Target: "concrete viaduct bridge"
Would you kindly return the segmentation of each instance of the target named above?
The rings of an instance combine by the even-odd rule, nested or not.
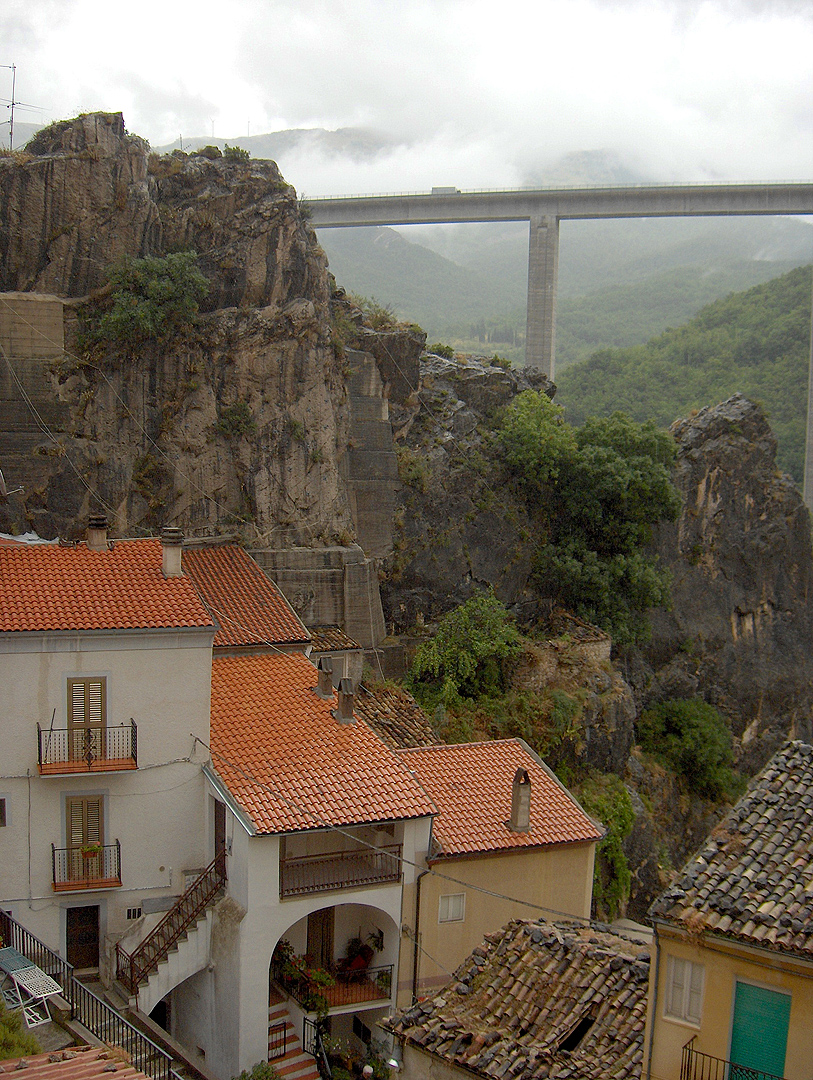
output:
[[[552,380],[555,375],[555,331],[560,221],[610,218],[781,215],[813,215],[813,183],[792,182],[764,184],[700,184],[461,192],[454,188],[436,188],[429,194],[365,195],[304,200],[315,228],[501,221],[529,221],[529,260],[527,303],[526,363],[541,368]],[[804,493],[806,505],[813,510],[813,411],[809,392]],[[813,346],[811,350],[811,376],[813,372]]]

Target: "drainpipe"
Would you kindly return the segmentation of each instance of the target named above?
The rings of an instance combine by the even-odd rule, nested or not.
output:
[[[654,989],[653,995],[648,1052],[647,1059],[647,1080],[651,1080],[651,1072],[655,1027],[657,1016],[658,1000],[660,949],[657,923],[653,923],[654,934],[655,952]]]
[[[412,993],[412,1003],[414,1004],[417,1000],[419,957],[419,936],[420,914],[421,888],[421,879],[430,872],[428,867],[418,875],[416,879],[416,893],[415,918],[413,968]]]

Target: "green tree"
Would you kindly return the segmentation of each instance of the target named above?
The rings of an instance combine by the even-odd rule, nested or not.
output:
[[[112,343],[131,352],[149,340],[161,342],[177,331],[194,323],[199,307],[209,288],[208,280],[197,268],[195,251],[172,253],[162,258],[127,259],[109,271],[110,303],[98,316],[87,321],[86,333],[90,342]]]
[[[563,410],[539,392],[524,392],[506,409],[496,441],[503,459],[541,525],[536,555],[535,582],[543,593],[608,630],[619,645],[643,638],[648,628],[646,613],[651,607],[669,602],[669,577],[643,549],[650,542],[653,523],[677,518],[681,499],[671,481],[669,468],[676,451],[673,438],[650,423],[638,424],[619,412],[607,418],[592,418],[578,431],[565,423]]]
[[[607,833],[597,846],[597,855],[594,870],[593,905],[598,917],[611,920],[617,917],[629,894],[631,874],[626,856],[623,849],[623,842],[632,830],[635,818],[630,794],[619,777],[613,774],[595,774],[585,781],[578,791],[578,797],[585,810],[604,825]]]
[[[520,637],[513,619],[493,592],[489,591],[472,598],[442,618],[436,634],[418,648],[407,682],[417,699],[428,707],[453,704],[461,699],[472,699],[502,689],[504,682],[504,663],[519,651]]]
[[[712,706],[700,699],[671,699],[659,703],[644,711],[639,721],[638,730],[642,748],[671,770],[687,780],[692,789],[709,798],[714,799],[737,793],[737,780],[731,768],[733,757],[731,732],[725,718]]]

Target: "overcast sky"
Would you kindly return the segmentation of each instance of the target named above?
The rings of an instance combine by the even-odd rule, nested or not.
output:
[[[0,65],[17,64],[16,98],[42,110],[16,109],[15,121],[48,121],[92,110],[123,111],[128,129],[159,145],[202,134],[230,138],[289,128],[369,127],[391,141],[391,148],[371,161],[350,161],[301,152],[282,163],[286,178],[306,195],[421,189],[444,183],[466,188],[525,185],[562,155],[576,151],[611,150],[632,170],[657,180],[813,180],[813,2],[809,0],[618,0],[230,0],[137,0],[3,0],[0,10]],[[11,97],[11,71],[0,68],[0,99]]]

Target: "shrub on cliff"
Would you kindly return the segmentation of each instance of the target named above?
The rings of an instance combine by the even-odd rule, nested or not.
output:
[[[731,731],[725,719],[714,707],[699,699],[673,699],[658,703],[643,713],[639,722],[638,731],[642,748],[678,775],[685,778],[693,790],[706,797],[716,799],[736,793],[738,784],[731,767],[733,760]]]
[[[422,705],[432,707],[439,703],[450,706],[462,698],[473,699],[503,689],[503,663],[517,652],[521,639],[513,619],[491,590],[469,600],[443,617],[434,636],[420,646],[407,679],[409,688]]]
[[[524,391],[507,407],[496,439],[502,458],[542,527],[536,551],[535,582],[544,595],[608,631],[619,645],[627,644],[647,636],[646,610],[669,601],[669,577],[643,550],[651,539],[651,526],[661,520],[675,520],[680,510],[680,498],[671,481],[669,467],[677,449],[671,436],[650,423],[639,424],[618,412],[607,418],[588,420],[580,430],[570,427],[564,420],[563,410],[541,392]]]
[[[194,323],[200,302],[208,291],[209,283],[196,266],[197,254],[191,251],[173,253],[161,258],[126,259],[112,269],[109,274],[110,296],[104,309],[86,319],[85,334],[89,344],[110,344],[130,352],[150,340],[160,343],[179,330]]]

